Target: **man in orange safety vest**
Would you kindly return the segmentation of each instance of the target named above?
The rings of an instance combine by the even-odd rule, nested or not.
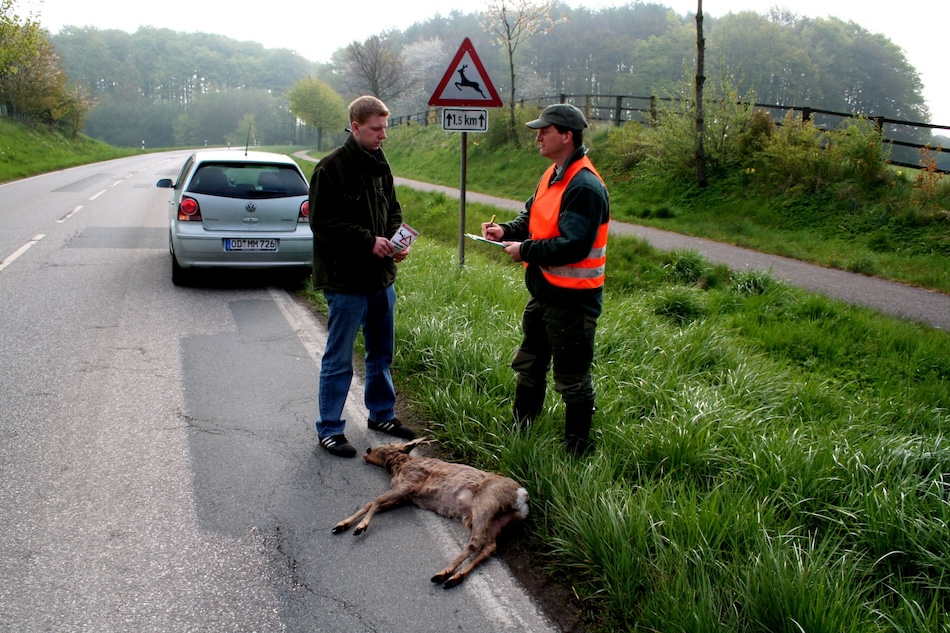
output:
[[[596,324],[603,307],[603,292],[609,220],[609,195],[605,184],[588,157],[583,141],[583,130],[589,126],[582,112],[570,104],[556,104],[546,107],[538,119],[528,122],[527,127],[537,130],[539,153],[552,161],[522,212],[512,221],[500,224],[482,223],[482,236],[490,240],[504,242],[504,249],[514,262],[524,262],[526,285],[531,296],[522,318],[523,340],[511,364],[518,376],[513,411],[516,424],[527,429],[544,408],[548,369],[553,368],[554,387],[565,403],[565,446],[572,454],[582,455],[591,448],[590,434],[595,406],[595,395],[590,370],[593,359]]]

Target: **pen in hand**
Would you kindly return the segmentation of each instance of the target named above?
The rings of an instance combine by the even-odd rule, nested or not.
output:
[[[496,241],[494,237],[489,234],[489,231],[492,227],[499,226],[495,224],[496,216],[494,213],[488,223],[483,223],[481,228],[482,230],[482,237],[487,239],[491,241]]]

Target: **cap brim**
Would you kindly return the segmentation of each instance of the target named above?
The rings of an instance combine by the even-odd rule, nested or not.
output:
[[[550,126],[552,124],[542,119],[538,119],[526,123],[526,126],[533,129],[538,129]]]

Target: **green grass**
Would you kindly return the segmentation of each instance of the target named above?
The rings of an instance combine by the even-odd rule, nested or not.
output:
[[[594,454],[577,462],[562,450],[563,405],[550,389],[546,410],[528,434],[513,431],[509,420],[515,378],[507,362],[520,340],[519,317],[527,299],[522,270],[492,249],[467,246],[465,267],[457,263],[457,200],[400,188],[407,221],[422,232],[410,258],[399,269],[395,377],[414,417],[451,458],[512,475],[528,488],[533,504],[526,537],[549,573],[581,597],[592,631],[799,632],[948,631],[950,520],[950,410],[950,337],[945,333],[888,318],[795,289],[759,271],[735,273],[689,252],[662,253],[633,238],[612,238],[604,314],[599,323],[594,371],[598,397]],[[472,213],[469,231],[482,215]]]
[[[25,127],[0,116],[0,183],[79,165],[133,155],[141,152],[130,149],[116,148],[83,136],[74,139],[66,137],[43,126]]]

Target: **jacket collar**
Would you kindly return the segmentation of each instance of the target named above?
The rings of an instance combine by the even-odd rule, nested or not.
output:
[[[343,144],[344,150],[352,159],[356,161],[360,169],[369,173],[375,177],[383,176],[391,174],[391,170],[382,148],[372,152],[368,152],[361,147],[352,134],[348,135]]]
[[[574,150],[560,167],[561,168],[555,168],[554,176],[551,180],[551,184],[558,182],[563,179],[563,175],[571,164],[586,155],[587,151],[588,151],[584,145],[581,145]]]

